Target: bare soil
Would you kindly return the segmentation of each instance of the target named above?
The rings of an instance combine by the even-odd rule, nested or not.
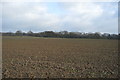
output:
[[[52,38],[45,38],[25,37],[12,37],[6,36],[8,37],[3,37],[2,48],[2,56],[3,66],[2,68],[3,72],[2,74],[3,78],[101,78],[117,78],[118,72],[118,41],[116,40],[112,40],[92,39],[72,39]]]

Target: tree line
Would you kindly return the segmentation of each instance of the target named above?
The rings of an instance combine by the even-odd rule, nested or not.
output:
[[[2,36],[27,36],[42,37],[47,37],[62,38],[84,38],[99,39],[119,39],[120,34],[115,34],[103,33],[103,34],[99,32],[91,33],[76,32],[61,31],[59,32],[47,31],[36,33],[35,33],[31,31],[25,32],[27,33],[20,31],[22,30],[19,30],[14,33],[12,32],[8,32],[2,33]]]

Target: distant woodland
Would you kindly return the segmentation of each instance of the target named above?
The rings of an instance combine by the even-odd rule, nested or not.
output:
[[[27,36],[42,37],[46,37],[61,38],[84,38],[97,39],[120,39],[120,38],[119,38],[120,34],[115,34],[103,33],[103,34],[99,32],[91,33],[78,32],[74,32],[62,31],[59,32],[47,31],[36,33],[35,33],[31,31],[25,32],[27,33],[20,31],[22,30],[19,30],[14,33],[12,32],[4,32],[3,31],[2,36]]]

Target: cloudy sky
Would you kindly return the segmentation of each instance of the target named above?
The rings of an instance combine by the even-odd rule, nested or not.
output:
[[[14,32],[17,30],[21,30],[25,32],[31,30],[34,32],[38,32],[50,30],[55,31],[62,31],[64,30],[76,32],[93,32],[112,33],[117,33],[118,31],[118,3],[116,2],[3,2],[2,5],[2,31],[5,32],[10,32],[8,31]]]

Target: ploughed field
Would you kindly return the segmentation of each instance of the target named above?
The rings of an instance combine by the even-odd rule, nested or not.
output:
[[[100,78],[98,77],[106,78],[104,77],[111,78],[116,78],[118,74],[118,42],[117,40],[93,39],[75,39],[55,38],[47,38],[29,37],[13,37],[7,36],[2,38],[2,58],[3,66],[2,70],[3,72],[2,74],[3,78]]]

